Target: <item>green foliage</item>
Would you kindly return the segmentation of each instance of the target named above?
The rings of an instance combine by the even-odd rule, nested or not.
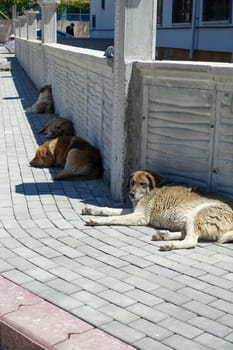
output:
[[[32,3],[31,5],[29,0],[0,0],[0,10],[2,11],[10,17],[12,16],[12,5],[16,5],[17,7],[17,13],[20,14],[24,10],[22,9],[27,9],[33,7],[34,7],[34,3],[37,1],[33,1],[33,6]]]
[[[90,1],[84,0],[61,0],[61,4],[57,7],[67,7],[77,9],[81,9],[82,13],[89,13],[90,11]]]

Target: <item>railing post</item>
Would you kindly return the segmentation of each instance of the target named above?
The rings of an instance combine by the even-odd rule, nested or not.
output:
[[[18,17],[19,21],[19,37],[22,38],[26,38],[27,36],[26,21],[26,17],[27,16],[23,15]]]
[[[38,0],[39,4],[41,7],[42,20],[41,24],[42,36],[42,42],[45,43],[56,43],[57,41],[56,30],[57,32],[57,17],[56,10],[57,6],[60,2],[60,0]]]
[[[39,11],[35,11],[31,9],[27,11],[25,11],[25,13],[27,20],[27,38],[28,40],[32,40],[36,39],[36,35],[37,23],[36,15],[40,12]]]
[[[133,63],[138,60],[151,60],[155,59],[156,18],[157,4],[157,0],[115,0],[115,24],[114,47],[114,61],[113,94],[113,117],[112,130],[111,175],[111,193],[114,198],[119,200],[123,199],[125,172],[125,165],[127,149],[127,142],[126,137],[127,133],[125,127],[127,124],[127,117],[126,113],[127,107],[128,88],[130,82]]]

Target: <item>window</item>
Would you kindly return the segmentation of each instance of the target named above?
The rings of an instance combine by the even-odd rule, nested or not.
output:
[[[105,0],[101,0],[101,8],[104,9],[105,9]]]
[[[96,15],[93,15],[92,18],[92,28],[96,28]]]
[[[157,0],[157,24],[161,25],[162,23],[162,0]]]
[[[230,16],[230,0],[203,0],[203,21],[214,21],[229,20]]]
[[[192,19],[192,0],[173,0],[173,4],[172,21],[174,23],[190,23]],[[209,0],[211,1],[213,0]]]

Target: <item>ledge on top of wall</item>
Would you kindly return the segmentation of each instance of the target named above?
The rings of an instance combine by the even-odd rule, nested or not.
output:
[[[157,68],[184,70],[189,70],[203,72],[213,72],[220,73],[229,74],[229,69],[232,73],[233,69],[233,63],[220,62],[216,62],[194,61],[186,61],[164,60],[156,60],[154,61],[137,61],[137,66],[141,68],[143,68],[147,67],[148,69]]]

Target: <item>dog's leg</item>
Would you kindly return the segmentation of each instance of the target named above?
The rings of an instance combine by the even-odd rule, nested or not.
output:
[[[229,231],[225,233],[220,236],[217,242],[220,243],[226,243],[232,241],[233,241],[233,231]]]
[[[47,126],[44,127],[37,132],[39,134],[44,133],[46,130]]]
[[[162,240],[166,241],[173,240],[179,240],[184,238],[184,234],[181,232],[180,231],[174,232],[166,230],[155,230],[157,231],[153,234],[152,239],[154,241],[158,241]]]
[[[107,207],[88,206],[87,206],[83,208],[81,212],[81,215],[85,215],[104,216],[115,216],[128,214],[132,212],[132,209],[131,209],[111,208]]]
[[[100,217],[95,217],[91,218],[86,221],[86,225],[90,226],[103,225],[108,225],[137,226],[149,225],[149,220],[146,219],[144,213],[130,213],[132,214],[128,214],[121,216]]]
[[[177,249],[185,249],[194,248],[196,245],[198,241],[198,237],[195,235],[188,235],[190,236],[186,236],[184,240],[178,241],[180,240],[170,241],[169,241],[164,244],[160,246],[160,250],[163,251],[167,251]]]

